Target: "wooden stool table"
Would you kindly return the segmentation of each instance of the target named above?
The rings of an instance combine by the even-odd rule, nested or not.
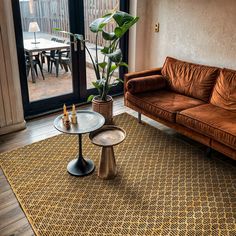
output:
[[[122,142],[125,138],[126,136],[126,132],[121,128],[117,126],[111,125],[104,125],[102,128],[96,131],[92,132],[89,136],[92,143],[98,146],[101,146],[102,148],[98,171],[98,176],[103,179],[111,179],[115,177],[117,173],[116,163],[113,146],[117,145]]]

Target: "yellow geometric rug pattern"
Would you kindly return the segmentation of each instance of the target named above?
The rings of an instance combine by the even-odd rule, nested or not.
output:
[[[127,137],[123,143],[114,148],[118,170],[118,176],[112,180],[102,180],[97,175],[97,169],[90,175],[82,178],[69,175],[66,170],[68,162],[76,156],[78,141],[76,136],[70,135],[61,135],[0,155],[1,166],[32,226],[37,235],[50,235],[61,236],[84,235],[88,236],[101,235],[189,235],[236,235],[236,172],[234,167],[217,160],[207,158],[202,151],[180,140],[174,138],[146,124],[139,124],[136,119],[126,113],[115,117],[115,124],[125,129],[127,133]],[[98,167],[100,148],[91,144],[88,135],[83,135],[83,154],[93,160]]]

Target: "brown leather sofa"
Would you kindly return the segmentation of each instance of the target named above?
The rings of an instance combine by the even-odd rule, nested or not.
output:
[[[158,68],[139,72],[129,73],[125,75],[124,90],[125,105],[133,109],[139,113],[139,119],[142,114],[174,129],[179,132],[224,154],[236,160],[236,71],[228,69],[224,69],[190,63],[167,57],[162,68]]]

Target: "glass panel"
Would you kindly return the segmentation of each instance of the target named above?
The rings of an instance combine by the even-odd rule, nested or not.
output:
[[[95,57],[96,53],[95,46],[96,38],[96,34],[91,32],[89,28],[90,23],[94,20],[110,12],[114,9],[119,9],[120,7],[119,2],[121,1],[117,0],[84,0],[84,12],[85,34],[85,39],[89,41],[86,44],[86,45],[90,52],[93,58]],[[86,52],[86,69],[87,89],[95,88],[92,84],[93,81],[96,81],[96,77],[94,72],[92,63],[90,58],[88,52]],[[104,40],[103,40],[101,35],[99,32],[98,41],[98,48],[102,48],[106,45]],[[113,31],[116,23],[112,22],[105,27],[105,31],[109,32]],[[98,61],[101,62],[103,61],[103,56],[99,51],[98,56]],[[113,77],[114,75],[113,80],[118,77],[119,73],[118,69],[114,72]]]
[[[25,62],[30,102],[44,99],[66,94],[72,93],[73,91],[72,74],[71,76],[70,44],[68,36],[53,30],[53,28],[60,28],[69,31],[69,23],[68,0],[19,0],[21,13],[21,17],[23,33],[25,53]]]

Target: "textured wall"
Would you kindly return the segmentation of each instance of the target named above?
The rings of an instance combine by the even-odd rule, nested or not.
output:
[[[25,122],[24,120],[22,103],[20,85],[18,65],[16,47],[15,37],[11,4],[11,1],[7,0],[0,0],[0,135],[11,132],[19,130],[25,128]]]
[[[146,2],[147,8],[144,14],[139,16],[145,18],[146,29],[143,31],[143,25],[136,31],[144,35],[143,42],[137,42],[136,48],[140,48],[142,51],[144,64],[143,69],[162,65],[167,55],[181,59],[194,62],[236,69],[236,0],[151,0],[147,1],[143,0],[138,0],[137,4]],[[160,33],[154,33],[154,26],[155,22],[160,22]],[[145,48],[142,47],[144,43]]]
[[[141,70],[146,67],[145,66],[145,53],[146,49],[145,38],[146,32],[148,28],[146,27],[149,20],[146,15],[147,9],[149,5],[149,0],[131,0],[130,3],[130,13],[135,16],[139,16],[140,17],[137,23],[130,29],[129,46],[129,71],[137,71]]]

